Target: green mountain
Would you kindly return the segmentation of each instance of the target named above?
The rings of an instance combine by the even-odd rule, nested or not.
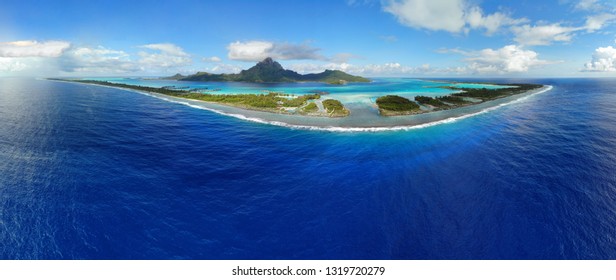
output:
[[[162,80],[179,80],[184,78],[187,76],[182,75],[179,73],[176,74],[172,76],[166,77],[162,77],[158,79]]]
[[[327,70],[321,73],[303,75],[291,70],[284,69],[279,63],[268,57],[254,66],[237,74],[215,74],[204,72],[199,72],[195,74],[179,78],[176,80],[189,81],[224,81],[247,82],[263,83],[276,82],[298,82],[309,81],[324,82],[332,84],[343,84],[347,82],[370,82],[370,80],[359,76],[354,76],[338,70]]]

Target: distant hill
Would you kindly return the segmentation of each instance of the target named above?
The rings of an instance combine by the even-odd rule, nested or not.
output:
[[[333,84],[343,84],[349,82],[370,82],[370,80],[359,76],[354,76],[338,70],[327,70],[320,73],[303,75],[291,70],[284,69],[279,63],[268,57],[254,66],[237,74],[215,74],[204,72],[199,72],[195,74],[187,76],[183,76],[178,74],[164,79],[173,79],[185,81],[223,81],[246,82],[262,83],[277,82],[302,82],[306,81],[323,82]]]
[[[174,75],[169,77],[162,77],[159,79],[164,80],[180,80],[184,78],[186,78],[186,76],[182,75],[178,73]]]

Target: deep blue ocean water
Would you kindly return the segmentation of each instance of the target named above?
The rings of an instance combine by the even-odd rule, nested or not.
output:
[[[616,79],[558,79],[521,81],[554,85],[552,90],[490,112],[451,123],[406,131],[347,133],[300,130],[249,122],[123,90],[41,80],[0,78],[0,259],[13,259],[616,259]]]

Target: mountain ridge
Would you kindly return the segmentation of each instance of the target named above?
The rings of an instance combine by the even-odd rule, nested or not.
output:
[[[183,81],[221,81],[244,82],[265,83],[288,82],[323,82],[331,84],[345,84],[348,82],[371,82],[367,78],[351,75],[339,70],[326,70],[320,73],[305,74],[303,75],[291,70],[285,69],[279,63],[268,57],[261,61],[251,68],[244,70],[237,74],[216,74],[205,72],[199,72],[195,74],[184,76],[179,74],[161,79],[173,79]]]

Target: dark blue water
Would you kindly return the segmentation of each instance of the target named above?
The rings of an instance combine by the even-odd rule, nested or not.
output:
[[[526,81],[553,85],[555,89],[488,113],[451,123],[409,131],[373,133],[340,133],[296,130],[244,121],[126,91],[93,86],[27,79],[0,79],[0,257],[4,259],[493,259],[616,259],[616,79],[567,79]]]

